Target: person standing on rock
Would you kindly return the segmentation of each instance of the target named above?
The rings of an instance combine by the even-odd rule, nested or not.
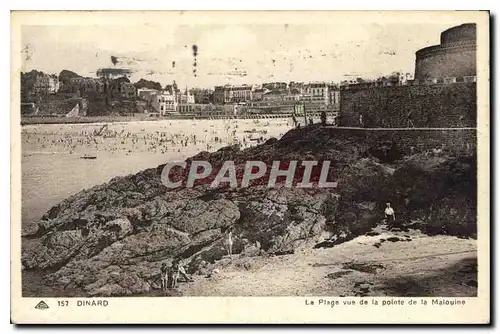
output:
[[[297,128],[298,124],[295,114],[294,112],[292,115],[292,120],[294,124],[294,127]]]
[[[388,224],[390,221],[394,222],[396,218],[395,217],[395,213],[392,207],[391,208],[391,203],[386,203],[385,214],[385,218]]]
[[[410,111],[407,115],[407,128],[415,128],[415,127],[412,120],[412,111]]]
[[[321,117],[320,115],[321,121],[321,123],[324,127],[326,124],[327,120],[326,111],[324,110],[321,111]]]
[[[174,289],[177,285],[177,279],[180,275],[186,282],[191,282],[193,281],[187,274],[182,263],[181,262],[181,258],[177,257],[172,261],[172,265],[171,270],[173,274],[173,278],[174,277],[172,286]]]
[[[228,253],[229,256],[232,257],[232,253],[233,241],[233,237],[232,233],[233,231],[233,227],[230,227],[227,232],[227,234],[225,242],[226,249]]]
[[[171,282],[171,278],[169,274],[168,267],[166,263],[163,263],[160,269],[161,281],[161,286],[163,291],[164,291],[168,288],[166,287],[171,287],[172,283]]]

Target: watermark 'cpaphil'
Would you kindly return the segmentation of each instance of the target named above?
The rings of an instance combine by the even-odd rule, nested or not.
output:
[[[231,188],[244,188],[253,185],[266,185],[270,188],[280,185],[289,188],[310,188],[314,187],[325,188],[337,188],[337,182],[332,180],[329,174],[330,166],[330,161],[326,160],[321,162],[312,160],[304,161],[291,160],[289,161],[272,161],[272,164],[261,161],[248,161],[236,164],[233,160],[227,160],[222,165],[214,168],[210,162],[206,161],[180,161],[170,162],[165,165],[162,170],[161,177],[162,183],[168,188],[178,188],[182,187],[191,188],[196,185],[203,184],[210,184],[211,187],[217,188],[227,184]]]

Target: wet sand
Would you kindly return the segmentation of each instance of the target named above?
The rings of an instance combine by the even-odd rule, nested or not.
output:
[[[477,250],[476,239],[461,239],[451,236],[427,236],[418,231],[404,232],[394,232],[386,231],[377,236],[361,236],[332,248],[318,249],[307,247],[296,250],[294,254],[285,256],[240,258],[236,255],[232,260],[227,259],[217,275],[207,278],[196,275],[193,283],[182,283],[176,292],[184,296],[400,296],[470,297],[477,296]],[[372,246],[382,239],[387,240],[396,237],[403,241],[395,242],[385,241],[379,249]]]

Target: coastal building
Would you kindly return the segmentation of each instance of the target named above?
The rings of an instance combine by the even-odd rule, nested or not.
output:
[[[293,81],[289,83],[288,88],[290,91],[299,94],[304,94],[306,91],[306,85],[302,82],[293,82]]]
[[[190,104],[182,103],[176,105],[176,111],[180,114],[186,115],[187,114],[191,115],[195,117],[199,115],[220,115],[231,116],[236,115],[241,112],[246,111],[245,106],[239,105],[235,103],[231,103],[222,105],[206,104],[196,104],[198,103]]]
[[[215,104],[221,104],[228,103],[229,101],[229,94],[225,94],[228,93],[224,86],[215,86],[214,91],[213,99]]]
[[[156,96],[159,92],[159,91],[155,89],[145,88],[140,88],[138,89],[137,90],[137,97],[142,100],[151,102],[154,96]]]
[[[176,111],[179,113],[183,114],[187,114],[200,113],[210,109],[208,104],[185,103],[178,103],[176,107]]]
[[[410,73],[405,73],[395,72],[387,77],[383,76],[374,80],[360,80],[362,79],[341,82],[339,88],[340,90],[353,89],[366,89],[380,87],[387,87],[407,85],[414,84],[413,75]]]
[[[283,102],[286,104],[293,103],[297,102],[301,100],[301,94],[297,93],[288,93],[284,95],[283,96]]]
[[[188,114],[193,113],[195,109],[195,105],[194,104],[180,103],[176,105],[176,111],[183,114]]]
[[[308,85],[305,93],[303,96],[303,100],[311,103],[324,104],[328,104],[329,100],[329,84],[324,82],[313,82]]]
[[[288,84],[285,82],[272,82],[268,83],[263,83],[261,87],[269,90],[272,91],[278,90],[276,91],[283,91],[287,89],[288,88]]]
[[[438,78],[453,77],[462,78],[468,76],[476,76],[476,24],[468,23],[453,27],[442,32],[440,36],[440,44],[421,49],[416,52],[415,69],[415,80],[422,81],[428,78]]]
[[[60,83],[58,77],[54,75],[45,74],[40,72],[39,71],[35,77],[35,80],[32,89],[32,94],[37,95],[55,94],[59,91]]]
[[[176,95],[176,99],[178,104],[194,104],[195,102],[195,100],[194,95],[193,95],[187,91],[183,94]]]
[[[194,103],[201,104],[207,104],[212,102],[213,101],[213,97],[214,91],[211,89],[207,89],[193,88],[195,89],[191,89],[190,93],[194,96]]]
[[[263,97],[266,93],[271,92],[267,89],[259,88],[258,89],[254,89],[252,96],[252,100],[255,101],[262,101],[263,99]]]
[[[180,95],[180,88],[179,90],[178,86],[174,80],[173,84],[166,85],[164,90],[172,95]]]
[[[301,94],[293,93],[291,93],[286,90],[284,91],[267,91],[263,96],[263,101],[272,104],[286,105],[293,104],[301,100]]]
[[[287,94],[286,91],[268,91],[263,95],[262,99],[264,102],[271,103],[279,103],[283,102],[284,98]]]
[[[328,104],[334,108],[334,109],[338,109],[340,106],[340,89],[337,87],[331,87],[330,91],[329,92],[329,100]]]
[[[410,83],[414,80],[414,75],[411,73],[399,73],[399,84],[402,85],[406,85]]]
[[[252,86],[243,85],[241,86],[231,86],[227,89],[229,89],[229,98],[230,102],[236,102],[234,103],[243,102],[247,102],[252,100]]]
[[[231,85],[227,85],[223,86],[216,86],[214,90],[214,103],[219,104],[235,103],[244,102],[248,102],[252,100],[253,94],[253,87],[248,85],[235,86]]]
[[[164,116],[169,113],[177,112],[177,106],[178,104],[176,100],[175,95],[173,95],[168,92],[164,91],[165,92],[158,93],[152,96],[151,106],[152,106],[154,110],[160,114],[160,116]]]

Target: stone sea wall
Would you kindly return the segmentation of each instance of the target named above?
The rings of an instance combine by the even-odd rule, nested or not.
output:
[[[344,140],[355,140],[359,142],[363,142],[367,147],[375,147],[383,145],[388,145],[392,147],[396,147],[402,154],[407,154],[418,153],[438,148],[450,151],[467,153],[474,152],[477,147],[477,130],[474,128],[388,128],[384,129],[378,128],[333,127],[329,127],[330,136]]]
[[[370,88],[366,89],[349,89],[341,91],[341,109],[340,126],[347,127],[361,127],[360,115],[362,115],[362,126],[366,128],[399,128],[414,127],[418,128],[465,127],[476,127],[477,102],[476,91],[476,83],[470,83],[437,84],[427,85],[399,86]]]

